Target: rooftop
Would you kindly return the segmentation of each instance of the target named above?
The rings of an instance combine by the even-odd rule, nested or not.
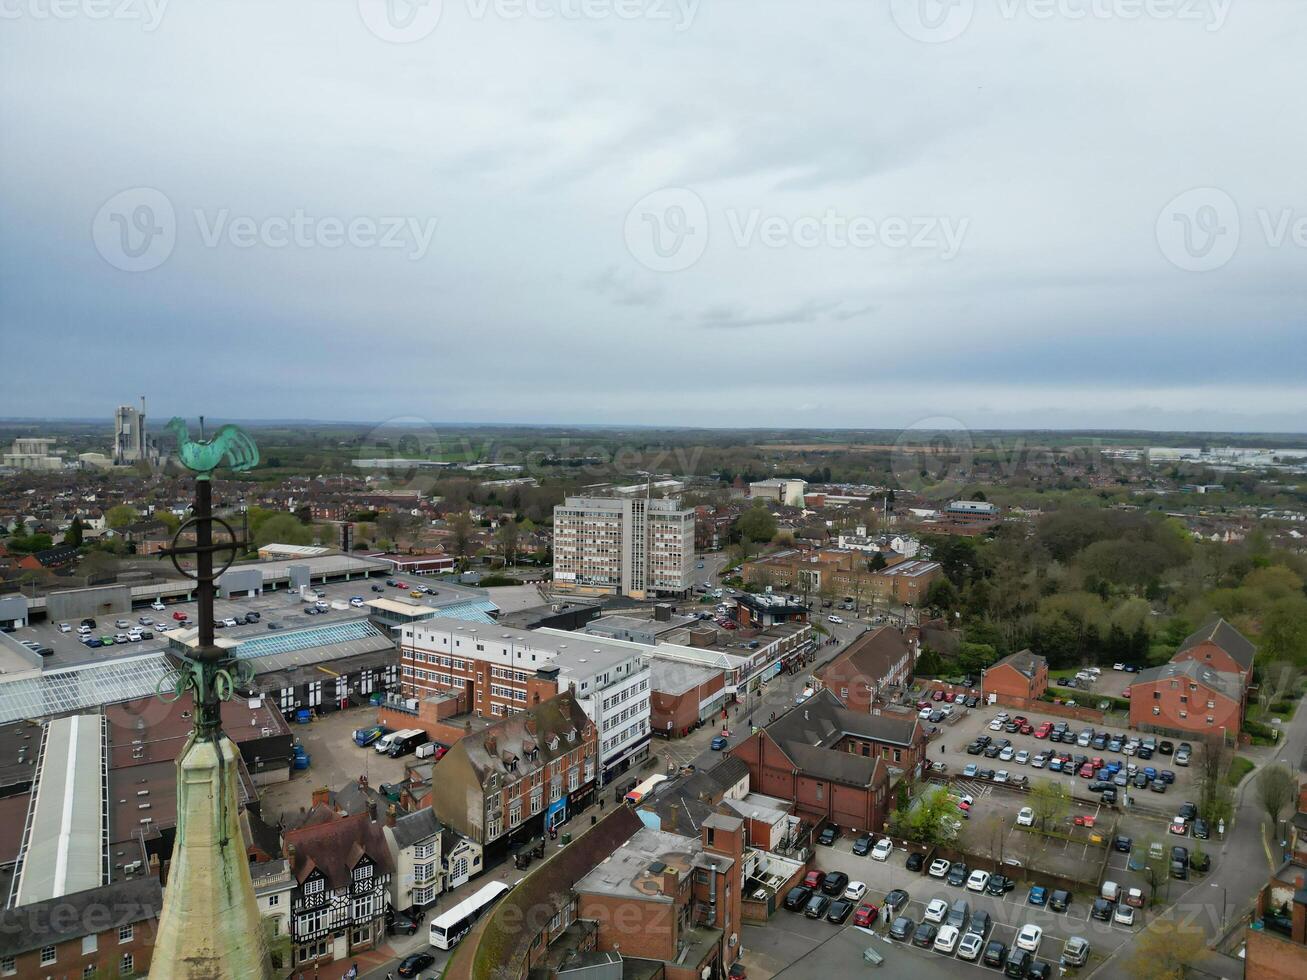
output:
[[[1177,652],[1184,652],[1204,642],[1212,642],[1221,648],[1245,670],[1251,669],[1257,648],[1223,618],[1217,616],[1210,619],[1182,642]]]
[[[0,681],[0,724],[26,718],[35,719],[93,708],[156,693],[159,683],[175,669],[166,654],[159,652],[96,663],[89,663],[9,681]]]
[[[1197,661],[1191,660],[1175,661],[1156,667],[1144,670],[1136,674],[1130,686],[1175,678],[1183,678],[1202,684],[1208,688],[1238,702],[1242,695],[1242,688],[1239,674],[1215,670]]]
[[[101,886],[105,877],[102,844],[107,818],[104,805],[105,739],[103,718],[98,715],[75,715],[54,720],[46,726],[33,804],[19,857],[20,871],[12,901],[16,905],[26,905]]]
[[[576,891],[671,902],[673,896],[666,893],[665,875],[672,873],[678,883],[693,869],[695,855],[703,849],[699,841],[671,832],[642,828],[616,849],[576,884]]]

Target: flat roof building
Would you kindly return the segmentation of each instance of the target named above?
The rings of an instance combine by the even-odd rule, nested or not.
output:
[[[570,497],[554,508],[553,586],[556,590],[595,595],[615,595],[645,598],[662,595],[683,597],[693,585],[695,510],[682,507],[678,498],[611,497]]]

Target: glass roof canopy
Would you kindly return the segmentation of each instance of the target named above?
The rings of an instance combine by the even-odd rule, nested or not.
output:
[[[174,669],[169,659],[163,652],[44,672],[41,676],[0,682],[0,724],[26,718],[33,719],[76,711],[154,694],[160,681]]]
[[[276,634],[265,635],[241,641],[234,649],[235,657],[244,660],[289,653],[311,648],[384,636],[378,629],[364,618],[325,626]]]

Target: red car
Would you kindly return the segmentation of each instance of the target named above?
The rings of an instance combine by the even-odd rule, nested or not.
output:
[[[1018,730],[1021,735],[1030,735],[1033,731],[1032,727],[1028,722],[1020,725]]]
[[[1092,757],[1089,764],[1096,770],[1103,768],[1104,764],[1105,764],[1103,758],[1099,757]]]
[[[1085,763],[1078,771],[1078,775],[1082,778],[1089,779],[1093,778],[1095,770],[1091,763]]]
[[[738,628],[736,622],[728,620],[722,623],[723,628],[730,630],[734,630]]]
[[[1041,726],[1041,727],[1033,732],[1033,737],[1037,739],[1047,739],[1052,728],[1045,728]]]
[[[825,879],[825,874],[818,870],[808,871],[803,881],[804,886],[815,890],[820,889]]]
[[[854,925],[866,928],[871,926],[876,922],[878,915],[878,907],[873,904],[868,904],[858,907],[854,912],[852,921]]]
[[[1122,690],[1121,697],[1129,699],[1131,695],[1130,689],[1129,688]]]
[[[399,589],[408,589],[410,588],[408,584],[401,581],[396,581],[395,587]]]
[[[938,689],[933,692],[932,696],[932,700],[936,702],[941,702],[944,698],[944,692]]]
[[[1028,719],[1024,716],[1016,716],[1011,720],[1018,725],[1023,725],[1028,723]]]
[[[186,613],[178,611],[176,611],[172,614],[172,618],[177,621],[181,621],[188,618]]]
[[[931,702],[927,699],[923,699],[916,702],[916,707],[919,709],[925,708],[930,706]]]

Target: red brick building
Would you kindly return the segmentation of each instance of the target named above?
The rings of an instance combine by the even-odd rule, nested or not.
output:
[[[920,559],[911,559],[898,562],[872,574],[870,580],[872,594],[879,600],[891,600],[900,604],[922,605],[931,586],[943,576],[943,569],[939,563]]]
[[[832,661],[817,671],[816,675],[827,690],[834,694],[847,709],[870,713],[874,704],[883,702],[895,691],[905,686],[912,679],[915,660],[914,651],[900,630],[894,627],[884,626],[861,635]]]
[[[738,817],[714,813],[701,823],[698,841],[667,831],[642,828],[576,884],[579,918],[597,923],[596,949],[619,950],[622,956],[662,962],[667,980],[693,980],[705,976],[723,976],[740,953],[741,909],[745,839],[744,822]]]
[[[1027,649],[1011,654],[982,671],[982,693],[986,700],[1019,708],[1028,708],[1046,693],[1048,685],[1048,666],[1046,660]]]
[[[595,727],[573,696],[566,692],[498,722],[480,733],[464,735],[437,763],[431,786],[431,806],[441,821],[490,851],[506,846],[510,836],[525,839],[564,822],[573,810],[587,805],[593,793],[597,769],[598,745]]]
[[[726,697],[724,672],[720,669],[664,660],[653,660],[651,669],[650,728],[655,735],[671,738],[679,738],[687,734],[698,721],[711,718],[720,711]]]
[[[1226,734],[1235,738],[1242,727],[1244,692],[1239,674],[1213,670],[1196,660],[1181,660],[1140,672],[1130,687],[1130,726],[1141,730],[1206,735]]]
[[[794,803],[795,811],[818,821],[828,820],[851,830],[881,829],[887,816],[892,771],[920,774],[925,755],[925,734],[915,715],[886,712],[876,715],[847,710],[830,690],[823,690],[729,751],[749,767],[751,791]]]
[[[1307,865],[1291,861],[1281,866],[1258,896],[1252,918],[1259,928],[1246,927],[1244,934],[1246,945],[1244,977],[1248,980],[1298,980],[1307,975]]]
[[[106,977],[143,976],[149,972],[158,914],[162,901],[162,890],[157,877],[144,876],[0,911],[0,976],[28,978],[101,976]]]
[[[1205,735],[1225,733],[1237,738],[1247,711],[1248,692],[1256,650],[1255,646],[1220,616],[1210,619],[1181,643],[1170,663],[1136,674],[1129,688],[1131,726],[1162,732]]]
[[[1256,651],[1256,647],[1221,617],[1213,617],[1181,643],[1171,662],[1195,660],[1214,670],[1240,674],[1245,684],[1251,674]]]

